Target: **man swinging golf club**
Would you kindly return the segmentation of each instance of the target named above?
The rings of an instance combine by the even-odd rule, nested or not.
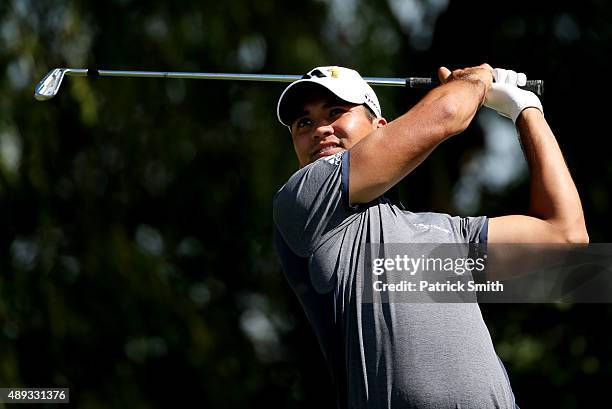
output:
[[[516,408],[516,404],[506,371],[498,358],[477,303],[365,303],[362,283],[364,247],[371,243],[585,243],[588,239],[580,199],[554,135],[544,119],[542,105],[535,94],[517,87],[525,83],[525,75],[484,65],[451,71],[442,66],[437,73],[441,83],[402,116],[388,123],[383,117],[376,94],[357,72],[343,67],[318,67],[287,87],[279,99],[277,110],[279,121],[289,128],[300,168],[276,194],[273,210],[275,242],[284,272],[301,303],[317,337],[334,381],[338,408]],[[532,175],[529,214],[498,217],[455,217],[438,213],[413,213],[402,208],[387,192],[422,162],[444,140],[465,130],[483,104],[515,122]]]

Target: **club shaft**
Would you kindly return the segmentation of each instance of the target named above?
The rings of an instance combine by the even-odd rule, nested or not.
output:
[[[35,88],[35,98],[42,101],[50,99],[57,94],[64,76],[97,77],[123,77],[196,79],[247,81],[268,82],[292,82],[303,78],[297,75],[263,74],[212,73],[186,72],[142,71],[99,70],[95,69],[70,68],[57,68],[48,73]],[[402,78],[378,77],[364,77],[365,81],[373,86],[404,87],[416,89],[431,89],[439,84],[438,79],[414,77]],[[543,95],[543,80],[531,80],[524,86],[519,87],[531,91],[539,95]]]
[[[212,73],[186,72],[141,71],[100,70],[85,69],[67,69],[65,74],[71,76],[95,76],[122,77],[159,78],[194,79],[230,80],[247,81],[252,81],[283,82],[288,83],[298,80],[302,77],[298,75],[261,74]],[[372,85],[381,86],[397,86],[402,87],[406,86],[407,78],[367,77],[363,77],[365,81]]]
[[[65,73],[69,75],[90,76],[134,77],[153,78],[201,79],[250,81],[285,82],[292,82],[298,80],[303,77],[296,75],[258,74],[214,73],[184,72],[133,71],[100,70],[83,69],[70,69]],[[440,84],[436,78],[412,77],[402,78],[392,77],[363,77],[368,84],[375,86],[404,87],[419,89],[430,89]],[[519,87],[531,91],[541,96],[543,93],[543,80],[529,80],[526,85]]]

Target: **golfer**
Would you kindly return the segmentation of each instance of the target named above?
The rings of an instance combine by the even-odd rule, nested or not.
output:
[[[372,243],[544,243],[589,242],[578,194],[553,133],[545,120],[538,96],[517,86],[525,83],[525,75],[484,65],[451,71],[442,66],[437,72],[441,83],[402,116],[389,122],[383,117],[377,95],[356,71],[341,67],[318,67],[287,87],[278,100],[277,117],[290,131],[300,168],[277,193],[273,206],[275,243],[285,275],[299,299],[312,326],[329,367],[337,393],[337,408],[518,408],[506,371],[497,355],[477,303],[373,303],[364,301],[363,276],[364,250]],[[514,121],[530,168],[531,195],[528,215],[460,217],[431,212],[417,214],[406,210],[387,192],[413,170],[444,140],[465,130],[483,104]]]

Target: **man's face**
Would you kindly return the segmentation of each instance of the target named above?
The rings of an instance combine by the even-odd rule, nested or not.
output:
[[[382,118],[368,119],[366,106],[348,103],[339,99],[328,93],[316,93],[307,98],[296,118],[291,125],[291,131],[294,147],[301,168],[324,156],[329,156],[344,150],[348,150],[377,128],[385,125],[386,121]]]

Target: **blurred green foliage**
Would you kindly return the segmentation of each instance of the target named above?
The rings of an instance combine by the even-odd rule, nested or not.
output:
[[[297,167],[288,133],[276,122],[275,108],[282,84],[149,79],[67,78],[57,98],[43,103],[33,100],[33,87],[51,68],[64,66],[112,69],[299,74],[319,65],[347,65],[367,76],[433,76],[440,64],[454,68],[488,62],[495,66],[514,68],[546,81],[545,114],[556,134],[582,197],[592,243],[609,241],[612,164],[608,157],[607,103],[608,87],[612,6],[597,0],[540,5],[526,0],[495,11],[489,3],[435,0],[207,1],[168,2],[129,0],[98,2],[55,0],[6,0],[0,7],[0,387],[69,386],[73,406],[81,408],[152,408],[196,405],[208,407],[333,407],[334,391],[317,343],[279,267],[271,242],[271,203],[274,193]],[[482,305],[482,310],[499,353],[506,363],[520,407],[584,408],[603,397],[612,375],[610,336],[605,329],[612,315],[610,305]],[[447,142],[401,184],[401,194],[410,209],[462,213],[452,196],[469,160],[483,150],[484,128],[476,121],[465,133]],[[470,194],[479,196],[474,214],[498,215],[523,212],[528,204],[528,179],[524,176],[500,189],[478,188]],[[392,120],[423,96],[415,92],[379,89],[385,115]]]

